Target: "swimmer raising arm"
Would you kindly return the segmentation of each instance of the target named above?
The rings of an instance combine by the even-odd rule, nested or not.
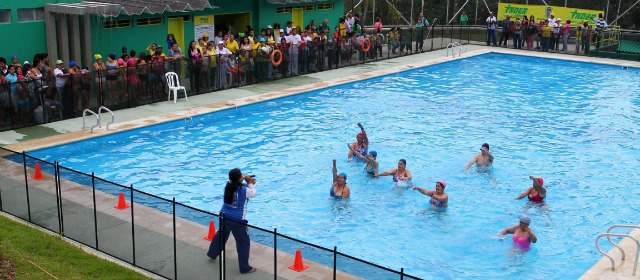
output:
[[[337,197],[348,198],[350,195],[350,191],[346,182],[347,180],[347,174],[343,173],[338,174],[335,158],[333,161],[332,171],[333,177],[333,181],[330,193],[331,197]]]
[[[448,195],[444,191],[446,184],[444,181],[438,181],[435,187],[435,191],[428,190],[424,188],[418,187],[414,187],[411,189],[416,190],[425,195],[431,197],[431,201],[430,202],[433,207],[438,208],[446,208],[448,205]]]
[[[412,179],[412,175],[410,171],[406,168],[406,160],[402,159],[401,158],[398,162],[398,166],[397,167],[382,173],[376,174],[375,173],[376,178],[378,176],[392,176],[394,177],[394,181],[409,181]]]
[[[356,141],[350,145],[348,155],[348,160],[351,160],[354,154],[354,150],[359,152],[363,155],[366,155],[368,151],[368,137],[361,123],[356,124],[358,125],[361,130],[361,132],[357,134]]]

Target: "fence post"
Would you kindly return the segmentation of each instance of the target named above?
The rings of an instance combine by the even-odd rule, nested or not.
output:
[[[224,220],[223,215],[224,214],[220,213],[219,218],[219,225],[221,233],[220,238],[218,238],[218,240],[221,252],[221,255],[219,255],[219,272],[220,280],[224,280],[224,271],[223,273],[224,267],[224,260],[223,262],[224,254],[224,245],[223,241],[224,231]]]
[[[132,254],[133,264],[135,267],[136,263],[135,244],[135,232],[134,213],[134,195],[133,186],[131,183],[130,188],[130,192],[131,208],[130,206],[131,212],[130,210],[131,216],[131,221],[132,227],[131,225],[132,237]]]
[[[93,171],[91,175],[92,177],[92,189],[93,209],[94,222],[95,240],[95,247],[98,251],[99,250],[98,239],[98,235],[97,216],[96,200],[95,195],[95,175]]]
[[[1,192],[2,192],[0,187],[0,212],[3,212],[2,197]]]
[[[172,222],[173,226],[173,245],[174,265],[174,279],[177,279],[178,272],[177,271],[177,257],[176,238],[176,214],[175,197],[173,197],[172,204],[173,214],[173,218]]]
[[[404,278],[404,268],[401,268],[400,276],[400,280],[403,280]]]
[[[333,251],[333,279],[336,280],[337,272],[337,246],[334,246]]]
[[[29,194],[28,181],[27,169],[26,160],[26,155],[24,151],[22,153],[23,161],[23,165],[25,184],[26,197],[27,203],[28,221],[31,222],[30,202]]]
[[[54,177],[56,196],[57,212],[58,216],[59,230],[59,234],[63,236],[64,236],[62,215],[61,194],[60,186],[59,181],[59,170],[58,161],[54,161]]]
[[[274,228],[273,234],[274,254],[274,279],[277,279],[277,228]]]

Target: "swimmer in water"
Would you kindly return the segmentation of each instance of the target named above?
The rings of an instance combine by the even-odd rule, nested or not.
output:
[[[436,182],[435,191],[428,190],[420,187],[414,187],[411,189],[416,190],[425,195],[431,197],[430,202],[431,206],[435,208],[448,208],[448,195],[444,191],[446,186],[446,182],[442,180]]]
[[[489,169],[492,165],[494,157],[493,156],[490,152],[488,143],[485,143],[481,145],[480,153],[478,154],[471,160],[465,165],[464,170],[467,171],[474,163],[479,170],[485,170]]]
[[[520,249],[524,250],[528,250],[531,243],[537,243],[537,238],[533,231],[529,228],[530,220],[528,217],[524,216],[519,219],[519,224],[514,226],[503,229],[500,233],[500,235],[504,235],[511,234],[514,236],[512,238],[514,246]]]
[[[404,184],[410,184],[410,182],[412,178],[411,172],[407,169],[406,168],[406,160],[401,158],[398,162],[398,164],[397,168],[394,168],[390,170],[379,174],[377,174],[373,175],[377,177],[380,176],[393,176],[393,181],[397,183]]]
[[[347,181],[347,174],[343,173],[338,174],[336,165],[336,161],[334,158],[333,162],[333,166],[332,170],[333,176],[333,181],[332,186],[330,192],[330,196],[336,198],[348,198],[350,194],[350,191],[346,181]]]
[[[362,154],[362,155],[366,155],[368,152],[368,137],[364,128],[361,123],[357,123],[358,126],[361,130],[361,132],[357,134],[356,141],[351,144],[350,143],[350,148],[348,154],[348,160],[352,160],[352,159],[355,154],[354,152],[356,151]]]
[[[349,149],[351,149],[356,157],[366,162],[365,169],[368,175],[373,176],[377,173],[378,173],[378,169],[377,152],[375,151],[369,151],[369,155],[364,155],[359,152],[354,150],[349,145]]]
[[[526,197],[532,202],[538,203],[542,203],[546,196],[547,190],[543,187],[544,182],[543,178],[531,176],[529,177],[532,181],[532,187],[527,190],[519,195],[516,199],[518,200]]]

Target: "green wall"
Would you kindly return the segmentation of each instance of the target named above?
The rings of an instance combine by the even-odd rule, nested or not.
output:
[[[79,0],[8,0],[4,1],[0,1],[0,9],[11,9],[11,23],[7,24],[0,24],[0,38],[3,38],[3,42],[0,45],[0,56],[4,57],[9,61],[13,55],[17,55],[21,62],[27,60],[31,61],[36,53],[43,53],[47,52],[46,45],[46,37],[44,21],[28,22],[18,22],[17,11],[18,8],[34,8],[43,7],[48,3],[64,3],[79,2]],[[12,42],[11,38],[17,38]]]
[[[311,20],[315,20],[317,25],[321,24],[325,18],[329,20],[329,25],[333,27],[338,24],[338,20],[344,13],[344,0],[337,0],[328,2],[334,2],[333,10],[322,10],[304,11],[304,22],[306,26]],[[278,7],[289,5],[277,5],[269,4],[264,0],[260,0],[259,7],[260,12],[259,27],[266,27],[267,25],[271,25],[276,22],[280,23],[284,29],[286,22],[292,19],[292,13],[276,13]],[[297,5],[291,5],[294,7]]]

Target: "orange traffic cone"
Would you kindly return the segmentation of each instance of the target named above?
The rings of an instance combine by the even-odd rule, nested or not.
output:
[[[214,236],[215,236],[216,230],[215,225],[213,220],[211,221],[210,221],[208,233],[207,235],[203,237],[204,240],[208,240],[209,241],[213,240]]]
[[[44,178],[41,170],[41,166],[39,162],[36,162],[35,167],[35,171],[32,177],[33,179],[38,180],[42,180]]]
[[[304,265],[302,257],[301,250],[300,249],[296,250],[296,251],[294,263],[292,266],[289,266],[289,269],[293,270],[297,272],[301,272],[309,268],[309,266],[305,265]]]
[[[117,209],[124,210],[122,209],[126,209],[130,206],[125,203],[125,197],[123,192],[120,192],[119,194],[117,206],[116,204],[115,208]]]

